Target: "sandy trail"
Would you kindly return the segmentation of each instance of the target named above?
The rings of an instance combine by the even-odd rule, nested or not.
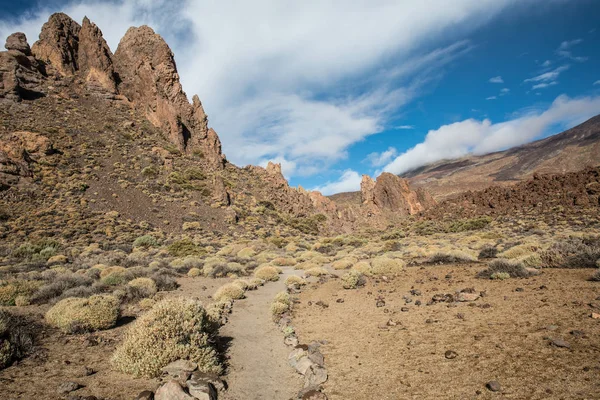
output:
[[[267,283],[262,287],[255,291],[246,292],[247,299],[236,301],[228,322],[221,328],[220,336],[230,341],[228,353],[229,357],[229,369],[226,378],[229,388],[222,398],[229,400],[286,400],[295,398],[303,383],[301,377],[287,364],[287,358],[290,351],[283,343],[283,335],[271,319],[270,306],[275,295],[279,292],[285,290],[285,277],[292,275],[300,275],[304,271],[298,271],[291,268],[283,268],[283,273],[279,281]]]

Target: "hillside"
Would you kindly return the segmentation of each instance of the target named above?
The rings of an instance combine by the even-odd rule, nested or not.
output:
[[[479,156],[468,156],[460,159],[440,161],[402,174],[413,186],[425,188],[437,199],[443,199],[467,190],[479,190],[494,185],[507,185],[532,177],[534,172],[555,174],[578,171],[586,167],[600,164],[600,114],[571,129],[544,139],[503,151]]]

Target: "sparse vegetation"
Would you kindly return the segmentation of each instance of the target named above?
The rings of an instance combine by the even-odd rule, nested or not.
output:
[[[9,366],[16,360],[23,358],[33,347],[35,335],[34,334],[36,328],[35,325],[24,317],[13,314],[7,310],[0,310],[0,370]]]
[[[498,259],[490,262],[487,269],[482,271],[478,275],[478,277],[489,278],[494,274],[503,273],[508,274],[512,278],[526,278],[532,275],[533,272],[524,267],[522,263],[518,261],[505,259]]]
[[[342,284],[343,288],[348,289],[355,289],[360,286],[362,286],[367,282],[364,276],[360,271],[352,270],[341,276]]]
[[[222,286],[218,289],[213,296],[213,299],[218,302],[223,301],[237,300],[244,298],[244,289],[241,288],[239,284],[230,283]]]

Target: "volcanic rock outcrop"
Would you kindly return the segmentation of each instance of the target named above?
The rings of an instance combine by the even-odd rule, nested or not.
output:
[[[211,169],[221,169],[225,160],[221,152],[221,143],[215,131],[208,128],[208,120],[198,96],[193,96],[193,104],[190,105],[180,83],[173,53],[165,41],[148,26],[143,26],[138,28],[130,28],[122,39],[114,56],[115,63],[121,82],[119,89],[135,106],[143,110],[151,122],[167,131],[170,139],[180,150],[189,154],[197,154],[204,158]]]
[[[8,51],[0,52],[0,99],[5,98],[14,101],[19,101],[23,99],[33,99],[44,95],[40,85],[43,78],[39,64],[33,56],[25,35],[21,31],[8,36],[5,47]]]
[[[408,181],[393,174],[384,172],[375,180],[364,174],[361,184],[361,197],[363,206],[370,207],[375,207],[375,209],[391,211],[403,215],[414,215],[436,204],[431,195],[422,189],[412,190],[409,186]]]
[[[86,17],[81,26],[64,13],[56,13],[44,24],[38,40],[30,49],[24,34],[17,33],[10,36],[6,44],[7,52],[0,53],[0,97],[16,101],[43,96],[41,81],[50,78],[58,80],[80,78],[90,92],[112,99],[116,93],[124,95],[134,107],[143,111],[152,124],[163,129],[166,135],[179,151],[202,158],[207,168],[211,170],[221,170],[226,160],[221,151],[221,143],[215,131],[208,127],[208,120],[199,98],[195,95],[191,105],[181,86],[173,54],[164,40],[149,27],[130,28],[121,41],[115,55],[112,54],[99,28]]]

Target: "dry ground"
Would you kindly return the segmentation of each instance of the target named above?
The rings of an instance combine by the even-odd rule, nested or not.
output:
[[[302,292],[300,304],[295,307],[294,325],[302,342],[325,340],[328,344],[322,347],[330,377],[324,389],[331,400],[390,399],[481,399],[500,398],[523,399],[600,399],[600,320],[590,318],[592,309],[600,307],[600,283],[585,280],[591,275],[591,270],[544,270],[543,274],[534,278],[499,281],[476,279],[475,275],[482,265],[410,267],[389,282],[371,279],[366,287],[355,290],[344,290],[337,279]],[[469,287],[485,292],[485,296],[471,303],[440,303],[426,305],[435,293],[451,293]],[[501,393],[492,393],[484,387],[490,380],[497,380],[502,386]],[[571,348],[559,348],[549,344],[551,339],[564,339]],[[449,349],[459,355],[451,360],[444,357]],[[377,296],[384,298],[385,306],[376,307]],[[411,289],[419,289],[422,294],[418,296],[410,294]],[[409,296],[413,302],[406,304],[403,296]],[[329,307],[318,305],[319,300]]]

